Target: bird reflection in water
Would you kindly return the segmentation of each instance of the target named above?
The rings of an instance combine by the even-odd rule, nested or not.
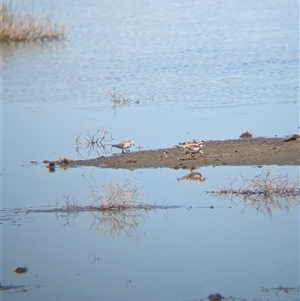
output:
[[[198,172],[192,172],[180,178],[177,178],[177,181],[187,180],[188,181],[198,181],[202,182],[206,180],[206,178],[202,176],[202,174]]]

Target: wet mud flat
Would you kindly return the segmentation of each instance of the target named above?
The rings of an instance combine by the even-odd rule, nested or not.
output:
[[[185,149],[176,147],[153,150],[145,150],[122,153],[107,157],[102,156],[94,159],[80,160],[75,160],[68,163],[68,167],[83,166],[96,166],[106,168],[136,169],[141,168],[159,168],[163,167],[179,169],[190,169],[208,165],[218,166],[227,165],[231,166],[264,165],[300,165],[300,143],[299,139],[274,138],[250,138],[248,139],[223,140],[205,141],[206,145],[203,149],[203,154],[199,153],[193,155],[186,153]]]

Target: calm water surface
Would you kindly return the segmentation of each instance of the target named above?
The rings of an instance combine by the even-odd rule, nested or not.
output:
[[[50,174],[37,166],[23,172],[37,184],[30,188],[20,185],[10,195],[12,211],[6,208],[3,214],[3,279],[5,284],[24,285],[25,293],[21,293],[22,288],[2,293],[4,300],[17,300],[41,299],[50,300],[62,296],[68,299],[141,300],[198,300],[216,292],[228,297],[232,295],[238,298],[269,300],[275,298],[278,290],[263,291],[261,287],[268,289],[284,286],[295,288],[288,294],[279,291],[281,300],[288,300],[289,295],[298,298],[299,212],[297,206],[288,206],[284,210],[274,207],[269,214],[263,206],[259,210],[246,206],[242,199],[224,200],[205,194],[205,190],[214,190],[217,185],[225,185],[235,178],[241,184],[240,173],[249,178],[268,170],[255,167],[206,167],[199,170],[208,179],[204,182],[188,182],[175,180],[188,172],[181,170],[174,171],[169,169],[127,171],[92,169],[78,169]],[[138,179],[135,186],[145,195],[143,202],[151,204],[166,204],[183,205],[183,208],[145,212],[136,219],[136,226],[113,231],[114,217],[106,218],[104,213],[98,220],[96,215],[87,213],[68,215],[61,213],[27,213],[19,209],[46,209],[45,205],[64,206],[64,195],[75,196],[77,204],[87,205],[91,203],[91,191],[112,181],[120,183],[126,179]],[[297,175],[298,168],[270,167],[274,173]],[[16,267],[26,265],[29,269],[26,275],[18,276],[12,272]]]
[[[27,1],[18,4],[19,10],[39,14],[50,11],[54,21],[66,23],[68,35],[65,41],[49,43],[33,43],[2,45],[2,155],[1,170],[2,192],[2,265],[1,284],[11,289],[0,291],[3,300],[50,300],[63,298],[67,300],[204,300],[208,295],[218,292],[227,297],[250,300],[299,300],[299,210],[297,206],[289,206],[284,210],[275,207],[271,213],[246,206],[241,199],[229,200],[219,199],[204,192],[237,180],[241,185],[241,174],[250,178],[270,169],[277,174],[299,175],[299,167],[206,167],[198,170],[208,179],[204,182],[176,181],[189,172],[182,170],[156,169],[130,171],[93,168],[79,168],[48,173],[42,161],[67,156],[76,159],[112,154],[111,147],[91,149],[84,144],[76,144],[75,138],[83,131],[80,139],[85,138],[88,130],[92,135],[104,127],[109,133],[106,139],[132,139],[144,149],[170,147],[176,143],[194,139],[218,139],[237,138],[243,130],[250,130],[257,136],[281,136],[297,132],[299,125],[299,50],[299,1],[190,1],[182,3],[177,1]],[[149,211],[139,216],[135,227],[119,231],[111,231],[112,220],[102,218],[102,222],[90,213],[73,215],[46,213],[27,213],[25,211],[64,205],[65,195],[84,205],[90,204],[92,191],[113,183],[121,183],[131,179],[140,193],[144,194],[143,203],[163,205],[183,205],[178,209]],[[113,108],[108,92],[115,89],[132,100],[129,104]],[[28,273],[19,276],[12,272],[17,266],[28,266]],[[279,286],[292,288],[286,294]]]

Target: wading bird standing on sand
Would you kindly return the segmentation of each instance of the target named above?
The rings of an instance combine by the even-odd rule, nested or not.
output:
[[[124,153],[124,149],[125,150],[129,149],[132,145],[135,145],[133,141],[131,140],[127,140],[129,141],[124,141],[117,144],[113,144],[110,146],[115,147],[121,149],[122,149],[122,153]]]
[[[201,142],[193,143],[182,144],[176,145],[176,147],[185,149],[186,151],[186,153],[191,154],[202,153],[203,155],[202,148],[207,145],[202,141]]]

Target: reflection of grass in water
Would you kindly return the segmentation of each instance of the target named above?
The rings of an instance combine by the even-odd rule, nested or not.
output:
[[[11,3],[7,4],[3,3],[1,11],[1,18],[0,41],[23,41],[50,40],[64,38],[65,32],[65,25],[61,24],[59,25],[52,23],[49,16],[44,16],[41,18],[36,18],[28,14],[21,14],[17,12],[17,9],[12,7]]]
[[[74,224],[77,217],[83,213],[90,213],[90,218],[92,222],[91,228],[92,228],[102,231],[104,235],[117,235],[122,233],[133,238],[133,232],[136,231],[140,223],[144,221],[144,217],[145,213],[151,210],[156,210],[161,209],[163,210],[179,208],[182,206],[164,205],[153,205],[141,202],[144,196],[143,194],[138,191],[137,187],[133,186],[133,182],[128,180],[121,184],[112,183],[107,185],[104,185],[97,190],[92,191],[90,205],[85,206],[80,204],[74,197],[71,201],[70,196],[64,196],[64,206],[60,207],[58,205],[54,208],[49,208],[49,207],[38,209],[18,210],[18,213],[24,212],[29,213],[56,213],[58,217],[63,219],[66,225]]]
[[[92,191],[92,197],[91,195],[92,203],[88,206],[81,206],[75,202],[71,203],[66,197],[65,203],[65,207],[72,211],[75,210],[77,214],[81,212],[90,212],[92,223],[91,227],[101,231],[105,235],[117,235],[122,233],[133,238],[133,232],[136,231],[140,223],[144,221],[144,216],[147,211],[158,209],[163,209],[178,208],[181,206],[170,206],[152,205],[140,202],[144,197],[144,195],[138,191],[137,187],[133,186],[132,181],[127,180],[122,184],[118,184],[112,183],[101,187],[97,190]]]
[[[131,100],[126,94],[122,94],[118,93],[114,88],[112,92],[107,92],[109,93],[111,102],[115,105],[123,105],[127,104],[131,102]]]
[[[268,292],[272,291],[276,291],[276,294],[279,298],[279,293],[282,292],[287,293],[285,294],[295,293],[299,293],[300,286],[296,287],[287,287],[279,286],[277,287],[271,288],[267,288],[261,287],[261,291],[264,292],[268,293]]]
[[[143,199],[144,195],[138,192],[137,187],[133,186],[131,181],[128,180],[121,184],[110,183],[109,185],[104,185],[99,189],[92,192],[92,206],[98,206],[100,211],[113,210],[121,210],[138,207],[142,205],[141,200]]]
[[[12,285],[12,284],[5,286],[7,285],[2,285],[0,282],[0,291],[11,291],[15,292],[20,291],[18,292],[24,291],[25,287],[25,285]]]
[[[11,284],[7,285],[2,285],[0,282],[0,292],[7,293],[24,293],[26,292],[35,290],[40,288],[42,286],[40,285],[15,285]]]
[[[135,209],[127,210],[107,210],[100,213],[95,211],[91,212],[92,221],[92,225],[91,227],[101,231],[105,235],[109,235],[114,236],[118,235],[122,233],[129,237],[134,237],[133,233],[137,230],[138,226],[144,221],[144,215],[145,211]]]
[[[140,203],[144,196],[144,195],[138,192],[137,187],[133,186],[131,181],[127,181],[120,185],[113,183],[103,186],[92,193],[92,206],[97,208],[101,213],[95,211],[91,212],[92,219],[94,227],[99,230],[100,229],[104,234],[115,235],[123,233],[127,236],[132,236],[133,231],[135,231],[140,223],[144,221],[144,215],[145,211],[149,210],[147,204]]]
[[[133,100],[133,99],[129,97],[126,93],[119,93],[114,87],[113,90],[108,92],[108,93],[110,97],[110,101],[112,105],[111,108],[114,112],[116,115],[118,107],[119,108],[121,108],[132,103],[136,104],[140,104],[140,100],[138,99]],[[153,97],[149,95],[142,101],[147,103],[155,101],[154,100],[154,97]]]
[[[300,205],[299,197],[300,193],[299,186],[299,178],[294,178],[288,174],[280,175],[273,175],[270,170],[266,172],[263,172],[252,179],[246,179],[245,177],[241,176],[243,180],[243,186],[236,189],[233,186],[234,182],[231,182],[228,186],[218,187],[216,191],[206,191],[209,193],[225,198],[231,199],[234,197],[239,197],[243,199],[245,208],[254,208],[263,213],[272,216],[274,209],[279,209],[288,211],[293,205]]]

